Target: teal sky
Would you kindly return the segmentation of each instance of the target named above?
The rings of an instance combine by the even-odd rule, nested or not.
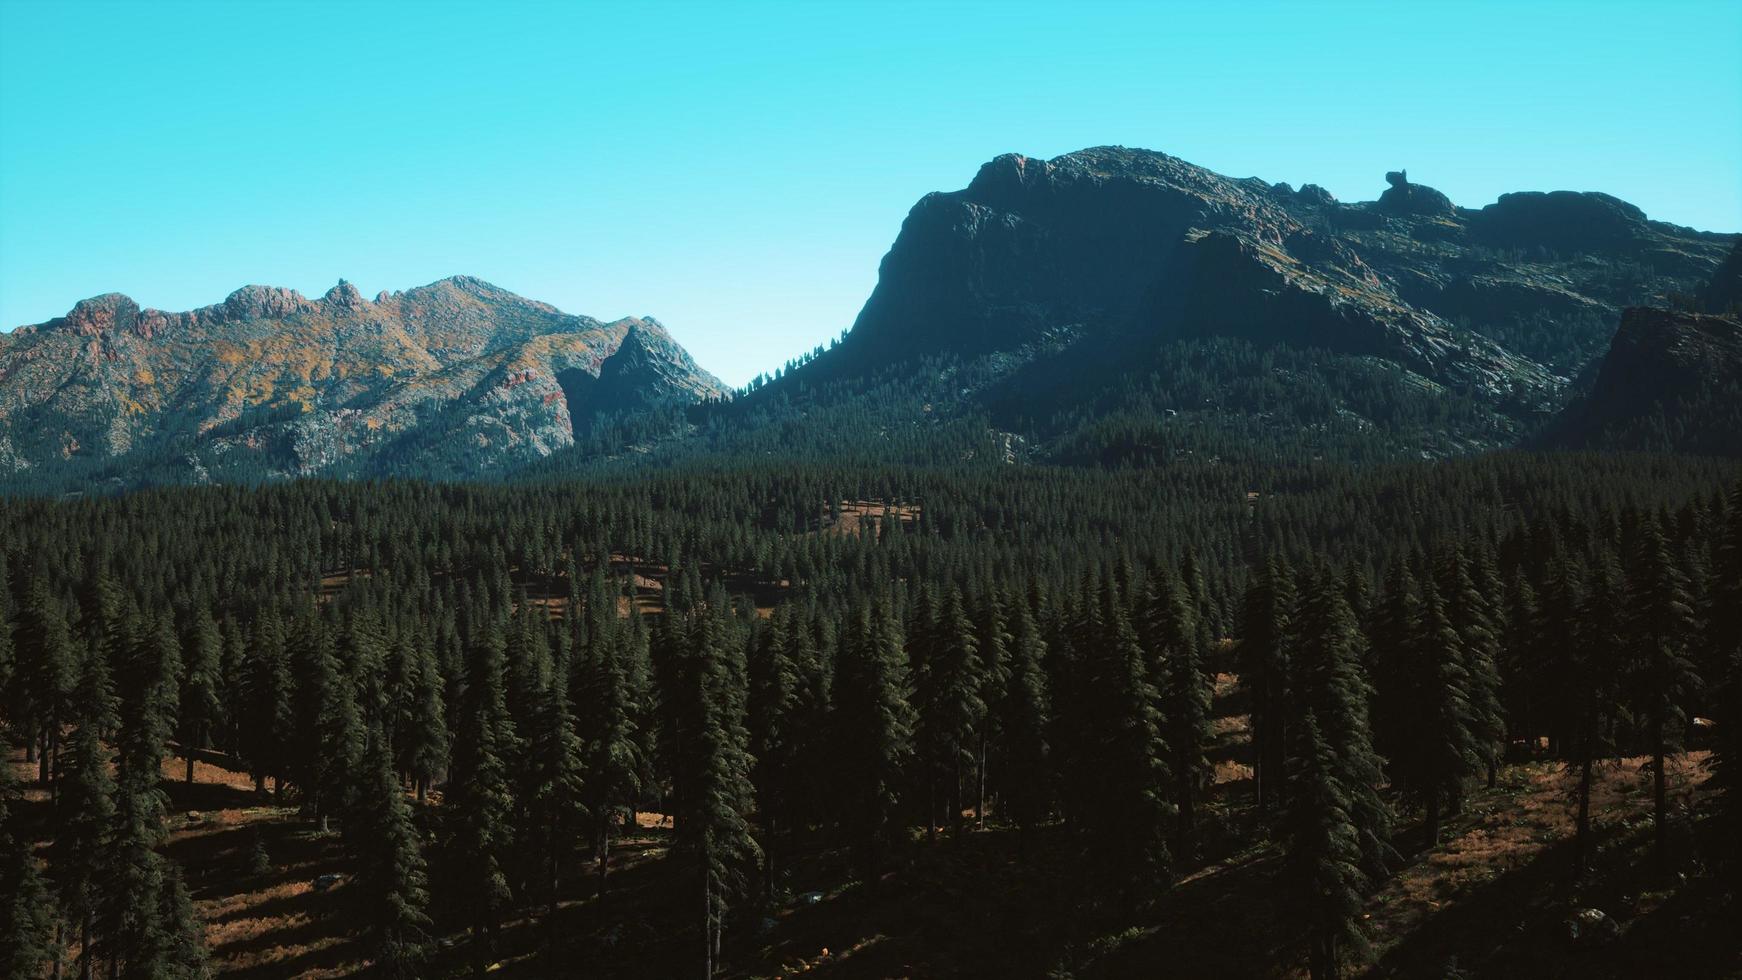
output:
[[[722,379],[739,384],[849,327],[906,212],[924,192],[964,187],[982,162],[1006,150],[1047,157],[1102,143],[1156,148],[1234,176],[1321,183],[1345,201],[1376,198],[1385,171],[1401,167],[1470,207],[1513,189],[1604,190],[1640,205],[1650,216],[1710,230],[1742,231],[1742,2],[1275,4],[680,4],[100,3],[0,1],[0,326],[57,317],[83,296],[122,290],[144,305],[177,310],[216,302],[242,283],[285,285],[317,295],[343,276],[370,295],[464,272],[593,317],[653,314]]]

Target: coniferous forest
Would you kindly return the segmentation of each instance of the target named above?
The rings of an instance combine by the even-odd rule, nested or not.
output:
[[[145,490],[116,498],[0,501],[0,690],[9,749],[0,844],[4,976],[548,976],[1336,976],[1721,975],[1737,967],[1733,922],[1742,830],[1737,698],[1742,696],[1742,470],[1692,457],[1503,453],[1435,463],[1250,465],[1205,460],[1144,469],[692,461],[661,470],[487,484],[332,482]]]

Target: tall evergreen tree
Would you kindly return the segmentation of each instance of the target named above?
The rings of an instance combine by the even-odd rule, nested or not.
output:
[[[512,817],[514,800],[504,755],[517,743],[506,705],[503,640],[498,624],[481,624],[467,654],[466,687],[453,746],[452,769],[442,813],[447,831],[446,856],[452,870],[455,903],[472,932],[472,962],[476,974],[484,974],[489,952],[494,949],[501,912],[511,897],[506,869],[512,862]]]
[[[1292,571],[1282,558],[1273,555],[1254,578],[1242,603],[1242,632],[1238,647],[1240,684],[1249,701],[1252,732],[1252,755],[1257,809],[1262,813],[1270,810],[1284,781],[1287,738],[1288,696],[1286,681],[1289,671],[1288,641],[1295,599]]]
[[[748,873],[760,855],[747,820],[754,805],[751,766],[743,715],[746,697],[743,667],[734,663],[736,646],[728,625],[723,593],[717,591],[709,598],[691,634],[684,680],[687,688],[675,703],[687,716],[677,776],[680,809],[677,822],[677,849],[695,860],[703,898],[704,977],[712,977],[717,968],[729,910],[747,891]]]
[[[54,940],[53,908],[30,840],[19,825],[16,813],[17,793],[9,765],[0,765],[0,975],[21,978],[39,977],[58,956]]]
[[[1213,781],[1213,771],[1206,754],[1214,735],[1211,726],[1212,681],[1206,665],[1195,610],[1180,582],[1165,570],[1152,577],[1144,613],[1145,640],[1148,647],[1147,669],[1155,679],[1160,716],[1166,720],[1162,733],[1174,782],[1172,793],[1177,816],[1175,855],[1183,860],[1191,858],[1197,804]]]
[[[1088,852],[1088,867],[1125,905],[1146,903],[1170,879],[1172,858],[1166,841],[1178,814],[1168,797],[1173,782],[1160,729],[1167,723],[1157,710],[1158,696],[1148,677],[1146,657],[1113,586],[1102,591],[1099,618],[1104,627],[1089,656],[1089,683],[1097,706],[1087,738],[1092,768],[1088,775],[1096,789],[1092,804],[1083,810],[1083,826]]]
[[[107,841],[114,819],[114,784],[110,770],[110,754],[101,740],[103,706],[112,698],[107,670],[100,650],[87,653],[75,699],[82,716],[76,721],[62,765],[61,786],[49,858],[55,894],[62,912],[78,933],[80,980],[89,980],[94,970],[93,953],[100,902],[99,888],[104,879]]]
[[[1310,975],[1315,980],[1338,980],[1345,951],[1365,952],[1368,943],[1360,924],[1364,895],[1370,883],[1362,868],[1360,837],[1345,786],[1337,775],[1342,768],[1335,747],[1319,726],[1315,712],[1309,709],[1297,720],[1287,818],[1283,828],[1287,843],[1289,873],[1299,896],[1295,906],[1304,912],[1308,921]]]
[[[986,710],[979,694],[978,638],[965,610],[961,589],[952,587],[938,608],[935,619],[916,641],[924,650],[916,692],[917,723],[916,734],[929,798],[940,778],[945,782],[953,839],[959,843],[963,830],[962,784],[965,773],[970,772],[974,762],[975,734]],[[928,807],[928,828],[935,825],[936,807]]]
[[[1688,649],[1695,628],[1692,605],[1684,576],[1671,559],[1668,546],[1655,520],[1647,519],[1640,530],[1627,573],[1627,633],[1632,652],[1632,687],[1638,716],[1642,719],[1652,761],[1654,854],[1661,869],[1668,861],[1666,763],[1669,756],[1680,751],[1686,704],[1701,685]]]
[[[428,884],[420,837],[390,756],[385,735],[376,729],[361,767],[354,819],[346,826],[346,836],[357,863],[354,894],[355,910],[376,968],[387,976],[418,977],[431,922],[427,914]]]
[[[1004,796],[1018,829],[1018,855],[1026,858],[1029,829],[1044,817],[1050,798],[1050,783],[1048,734],[1050,701],[1044,664],[1047,649],[1035,619],[1025,600],[1013,603],[1014,624],[1007,684],[998,712],[1003,748],[1000,758],[1006,775]]]
[[[194,779],[195,751],[209,746],[213,730],[221,718],[222,669],[223,641],[217,625],[208,610],[202,606],[196,613],[183,646],[184,651],[178,708],[177,740],[185,762],[185,781],[191,784]]]
[[[844,798],[842,807],[851,834],[859,849],[863,879],[872,886],[880,879],[884,850],[894,838],[904,770],[912,753],[914,717],[907,698],[908,678],[900,628],[884,601],[872,605],[861,601],[850,614],[841,649],[834,692],[838,775]]]

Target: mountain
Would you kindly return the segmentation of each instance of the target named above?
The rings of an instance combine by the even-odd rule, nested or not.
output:
[[[945,385],[919,399],[935,416],[941,397],[963,412],[984,414],[988,429],[1023,437],[1044,457],[1153,459],[1186,451],[1265,443],[1269,452],[1353,455],[1445,455],[1516,444],[1560,407],[1606,344],[1622,309],[1694,289],[1709,279],[1737,238],[1651,221],[1637,208],[1602,193],[1510,193],[1482,209],[1467,209],[1396,171],[1378,201],[1342,204],[1321,188],[1229,178],[1159,152],[1102,146],[1047,160],[1007,153],[984,165],[965,190],[927,195],[912,209],[881,266],[878,284],[843,342],[790,369],[757,397],[803,401],[842,379],[886,377],[901,365],[939,359],[977,379],[974,385]]]
[[[576,430],[602,416],[723,397],[727,390],[697,365],[656,320],[629,318],[608,322],[568,314],[470,277],[459,276],[368,300],[343,280],[317,300],[276,287],[244,286],[218,304],[179,314],[143,308],[119,293],[80,301],[66,316],[0,336],[0,479],[16,484],[65,485],[267,479],[311,475],[368,476],[402,474],[460,477],[504,471],[573,444]]]

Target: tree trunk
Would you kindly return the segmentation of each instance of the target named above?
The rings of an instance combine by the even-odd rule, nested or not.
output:
[[[936,789],[936,773],[929,765],[926,779],[927,787],[926,810],[926,829],[928,846],[935,846],[937,836]]]
[[[985,736],[982,732],[979,742],[978,765],[978,802],[976,810],[976,825],[978,830],[984,830],[987,794],[987,741]]]
[[[599,820],[597,847],[597,896],[602,900],[606,892],[610,846],[610,806],[602,809]]]
[[[704,911],[703,921],[704,929],[704,980],[710,980],[714,975],[713,915],[711,897],[711,880],[704,860],[704,865],[702,870]]]
[[[1653,795],[1654,855],[1658,871],[1662,872],[1667,869],[1668,861],[1666,814],[1666,784],[1665,761],[1666,751],[1664,725],[1661,716],[1653,716]]]
[[[954,759],[952,771],[953,773],[951,799],[952,842],[956,845],[961,845],[964,826],[962,800],[962,779],[960,746],[952,754]]]
[[[1578,791],[1577,822],[1575,845],[1575,867],[1580,876],[1586,871],[1590,829],[1589,807],[1593,765],[1593,754],[1592,738],[1588,733],[1583,741]]]
[[[191,786],[194,781],[194,759],[192,750],[190,747],[186,752],[185,782]]]
[[[1426,803],[1426,823],[1430,847],[1437,847],[1440,837],[1441,806],[1439,790],[1436,788],[1429,793]]]
[[[92,916],[88,907],[81,916],[80,935],[80,980],[92,980],[92,965],[91,934]],[[89,896],[84,900],[89,904]]]

